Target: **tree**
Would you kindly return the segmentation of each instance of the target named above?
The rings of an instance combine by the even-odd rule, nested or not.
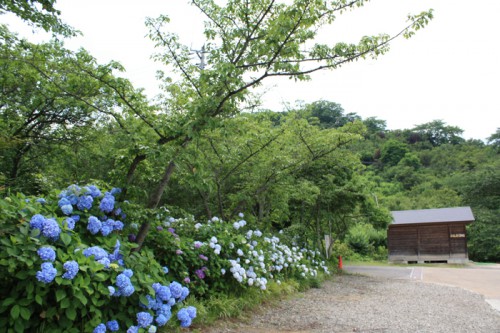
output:
[[[344,114],[344,110],[340,104],[334,102],[324,101],[322,100],[306,105],[305,109],[306,111],[307,117],[316,117],[319,121],[320,127],[325,128],[338,128],[343,126],[349,122],[352,122],[356,120],[360,120],[360,117],[353,113]]]
[[[10,12],[16,15],[24,21],[30,24],[43,29],[48,32],[51,31],[57,34],[60,34],[64,36],[74,36],[77,32],[72,28],[61,21],[59,17],[61,12],[54,7],[56,0],[0,0],[0,15],[6,12]]]
[[[175,161],[184,148],[204,129],[217,127],[221,119],[235,115],[242,109],[242,104],[249,99],[251,89],[262,84],[264,80],[273,77],[286,77],[305,81],[311,73],[326,69],[334,69],[360,58],[376,57],[387,52],[390,42],[399,36],[409,37],[427,24],[432,17],[432,11],[409,17],[409,25],[393,36],[385,34],[363,37],[357,45],[340,42],[330,45],[317,43],[304,51],[311,44],[319,29],[333,23],[337,15],[364,5],[364,0],[340,1],[296,0],[288,3],[271,0],[227,1],[223,7],[211,0],[196,0],[192,2],[207,18],[204,32],[207,42],[204,47],[206,63],[199,67],[190,61],[190,47],[181,44],[175,34],[163,30],[169,19],[164,15],[147,21],[151,37],[160,51],[154,58],[167,65],[176,77],[160,73],[160,77],[164,80],[168,99],[164,102],[168,109],[165,120],[160,122],[158,143],[178,146],[149,198],[148,208],[156,208],[176,166]],[[149,223],[145,221],[137,237],[139,244],[143,241],[149,228]]]
[[[112,122],[116,122],[115,133],[119,131],[127,134],[127,142],[131,150],[140,145],[142,140],[151,141],[151,128],[143,126],[154,117],[144,95],[133,88],[129,81],[116,76],[112,73],[123,69],[116,61],[101,66],[85,49],[74,52],[67,50],[61,42],[55,41],[39,44],[33,44],[18,38],[4,26],[0,26],[0,36],[3,42],[0,46],[0,126],[0,144],[2,148],[2,159],[0,163],[0,173],[4,174],[8,187],[19,185],[19,176],[28,176],[26,186],[35,183],[28,175],[37,173],[43,166],[41,162],[50,160],[46,157],[56,153],[58,148],[65,145],[76,147],[89,135],[93,135],[89,129],[102,129]],[[72,174],[72,178],[65,181],[78,181],[83,172],[79,170],[78,174]],[[69,174],[62,171],[61,176]]]
[[[426,140],[430,142],[433,146],[437,146],[445,144],[456,144],[461,143],[465,141],[461,136],[463,130],[458,127],[452,126],[448,126],[441,120],[434,120],[434,121],[427,123],[419,125],[413,128],[412,131],[418,133]]]

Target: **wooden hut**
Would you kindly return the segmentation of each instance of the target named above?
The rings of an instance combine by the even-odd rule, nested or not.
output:
[[[441,262],[454,263],[467,263],[468,259],[466,225],[475,221],[470,207],[455,207],[453,208],[396,211],[392,211],[393,221],[389,226],[387,235],[389,262],[410,263]]]

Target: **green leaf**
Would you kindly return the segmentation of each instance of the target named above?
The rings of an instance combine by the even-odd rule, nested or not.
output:
[[[41,232],[41,231],[42,230],[38,229],[34,228],[36,229],[32,229],[30,235],[31,237],[35,238],[39,236]]]
[[[67,246],[71,243],[71,236],[69,234],[65,233],[61,233],[60,236],[62,242]]]
[[[17,320],[19,318],[20,312],[20,306],[16,304],[16,305],[13,306],[10,312],[11,317],[15,320]]]
[[[6,298],[2,303],[3,306],[7,306],[12,304],[15,303],[15,299],[11,297],[12,298]]]
[[[84,305],[86,305],[88,302],[87,298],[85,297],[81,291],[78,292],[74,294],[75,298],[76,298]]]
[[[23,321],[19,320],[17,320],[14,325],[15,332],[21,333],[25,332],[24,324]]]
[[[66,309],[65,313],[68,318],[68,319],[73,320],[77,319],[76,318],[76,311],[74,307],[70,307]]]
[[[56,301],[59,302],[63,299],[66,298],[66,292],[64,290],[60,289],[59,288],[56,292]]]
[[[70,298],[66,298],[62,300],[60,304],[60,307],[63,309],[69,308],[69,307],[71,304],[70,300],[68,299]]]
[[[36,304],[37,302],[40,306],[41,305],[43,304],[43,300],[41,296],[38,294],[36,294],[35,297]]]
[[[23,307],[21,308],[20,309],[20,314],[23,319],[28,320],[30,319],[32,313],[31,312],[28,308]]]

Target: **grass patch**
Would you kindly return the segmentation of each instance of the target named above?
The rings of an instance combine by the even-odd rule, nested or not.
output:
[[[289,297],[297,297],[299,293],[307,290],[311,288],[320,288],[323,282],[332,277],[321,274],[316,278],[303,280],[287,280],[280,284],[270,280],[265,291],[255,288],[249,288],[244,292],[237,295],[228,295],[220,294],[214,295],[207,299],[198,301],[193,299],[189,303],[197,308],[197,318],[195,319],[191,328],[191,332],[203,332],[205,327],[221,325],[235,321],[245,322],[250,319],[250,316],[256,313],[260,313],[274,306],[279,302]]]

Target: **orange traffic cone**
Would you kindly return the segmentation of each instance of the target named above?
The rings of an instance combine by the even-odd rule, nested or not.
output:
[[[342,256],[337,257],[339,258],[338,263],[338,267],[341,271],[343,269]]]

